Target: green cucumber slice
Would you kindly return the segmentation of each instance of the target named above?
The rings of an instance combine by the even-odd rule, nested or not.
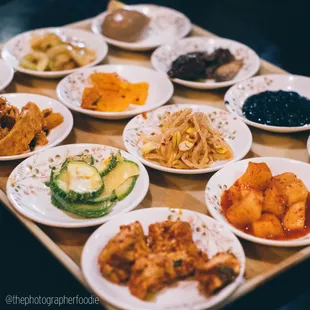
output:
[[[115,194],[118,200],[122,200],[128,196],[132,191],[136,183],[138,176],[133,176],[128,179],[121,185],[115,190]]]
[[[61,170],[58,174],[54,176],[50,184],[51,191],[57,194],[61,197],[69,201],[84,203],[89,199],[95,198],[101,194],[104,188],[104,184],[100,175],[96,168],[82,161],[69,161]]]
[[[69,202],[64,199],[58,195],[54,194],[51,199],[52,204],[58,208],[63,210],[77,215],[84,218],[96,218],[101,217],[108,214],[110,212],[112,205],[113,207],[113,202],[109,201],[102,202],[97,204],[93,204],[93,205],[77,203],[73,202]]]

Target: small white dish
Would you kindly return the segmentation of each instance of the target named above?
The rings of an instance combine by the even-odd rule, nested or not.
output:
[[[0,156],[0,161],[5,161],[21,159],[28,157],[41,152],[46,149],[53,147],[61,143],[70,133],[72,129],[73,125],[73,118],[71,113],[66,107],[56,100],[48,97],[34,94],[23,93],[19,93],[13,94],[1,94],[1,96],[7,99],[9,103],[16,107],[20,110],[24,106],[30,101],[34,103],[39,107],[41,111],[45,109],[50,108],[55,112],[61,113],[64,118],[64,122],[52,130],[50,132],[47,136],[48,144],[41,146],[37,146],[34,151],[18,155],[6,156]]]
[[[0,60],[0,91],[1,91],[7,87],[11,82],[14,76],[14,71],[12,67],[5,61],[1,59]]]
[[[31,52],[30,40],[35,35],[43,35],[47,33],[54,33],[60,36],[63,36],[67,38],[76,40],[85,43],[86,47],[96,51],[96,60],[83,67],[88,67],[93,66],[99,63],[104,59],[108,52],[108,47],[105,41],[100,35],[96,35],[90,32],[82,30],[66,28],[44,28],[26,32],[16,36],[7,42],[2,49],[2,58],[8,62],[14,69],[23,73],[34,76],[44,78],[57,78],[65,76],[81,68],[75,68],[75,69],[59,71],[38,71],[26,69],[20,66],[19,63],[22,57]]]
[[[137,116],[128,122],[123,132],[123,141],[127,151],[133,155],[138,157],[143,164],[157,170],[178,174],[200,174],[212,172],[218,170],[228,163],[234,161],[240,160],[247,154],[251,147],[252,143],[252,136],[248,127],[241,121],[237,118],[233,117],[225,111],[208,106],[187,104],[178,104],[174,105],[168,105],[142,115]],[[217,128],[223,132],[225,141],[229,144],[232,149],[234,155],[233,159],[225,161],[218,161],[211,165],[210,167],[202,169],[181,169],[169,168],[159,165],[161,164],[144,159],[140,150],[141,144],[139,141],[140,135],[143,133],[150,134],[159,131],[159,117],[163,115],[166,111],[173,113],[186,108],[191,108],[195,112],[201,112],[213,115],[210,118],[212,124]]]
[[[289,127],[273,126],[262,124],[248,120],[242,113],[242,108],[247,98],[253,95],[266,91],[277,91],[281,90],[286,91],[294,91],[305,97],[310,99],[310,91],[309,87],[310,83],[310,77],[291,75],[281,74],[283,75],[265,75],[254,77],[231,87],[226,93],[224,98],[225,106],[230,113],[237,116],[249,125],[257,128],[272,132],[283,133],[297,132],[310,130],[310,124],[305,126]]]
[[[260,238],[246,233],[238,229],[228,222],[222,211],[220,203],[223,192],[231,186],[246,170],[249,162],[255,162],[257,163],[262,162],[266,163],[271,170],[273,175],[280,174],[286,172],[292,172],[296,174],[298,178],[302,180],[308,189],[310,189],[310,182],[309,178],[310,170],[310,165],[306,163],[286,158],[268,157],[262,157],[258,158],[253,158],[247,159],[234,163],[228,165],[213,175],[210,179],[206,187],[205,194],[205,198],[208,210],[213,218],[222,223],[232,231],[233,233],[242,238],[259,244],[281,247],[292,247],[310,245],[310,235],[301,238],[290,240],[275,240]]]
[[[222,301],[230,295],[242,282],[245,268],[245,256],[241,245],[238,239],[227,229],[221,224],[209,217],[203,214],[187,210],[163,208],[149,208],[128,213],[126,217],[120,216],[100,227],[90,236],[83,249],[81,263],[83,275],[91,289],[100,297],[118,308],[130,310],[155,310],[159,309],[164,310],[178,309],[183,310],[192,310],[209,309]],[[161,222],[169,219],[175,221],[177,218],[190,223],[193,233],[193,238],[197,245],[211,257],[219,252],[230,251],[235,254],[241,265],[241,270],[239,275],[233,282],[211,297],[207,297],[200,293],[198,289],[198,281],[190,280],[179,281],[175,284],[165,288],[156,294],[156,298],[150,301],[143,301],[130,294],[128,286],[118,285],[110,282],[103,277],[100,272],[98,262],[98,257],[102,249],[112,237],[114,237],[119,231],[119,227],[137,221],[141,223],[145,234],[147,234],[149,225],[157,222]]]
[[[29,158],[18,165],[13,171],[9,177],[7,184],[7,194],[10,201],[16,210],[25,216],[36,222],[50,226],[72,228],[93,226],[101,224],[111,219],[117,215],[130,211],[139,205],[144,198],[149,188],[149,177],[147,172],[143,165],[128,153],[112,147],[96,144],[73,144],[61,146],[41,152]],[[121,151],[122,156],[137,163],[140,169],[140,174],[134,188],[130,194],[123,200],[116,202],[109,214],[100,218],[88,219],[81,218],[65,212],[52,205],[50,190],[44,183],[50,179],[51,168],[62,164],[67,157],[79,154],[90,154],[97,160],[108,157],[113,153]]]
[[[172,97],[174,88],[172,83],[166,76],[151,69],[142,66],[128,65],[103,65],[90,68],[81,69],[60,81],[56,90],[58,98],[69,108],[75,111],[98,118],[109,119],[122,119],[129,118],[141,113],[155,109],[165,104]],[[148,96],[146,102],[143,106],[131,105],[125,111],[119,112],[104,112],[88,110],[81,107],[82,97],[84,88],[90,85],[89,75],[96,72],[116,73],[121,77],[133,83],[140,82],[147,82],[149,85]]]
[[[167,73],[171,67],[173,61],[182,55],[192,52],[198,52],[198,51],[211,53],[215,50],[219,48],[229,49],[232,54],[238,59],[242,59],[244,63],[237,75],[231,80],[222,82],[218,82],[208,79],[200,81],[191,81],[175,78],[171,80],[177,84],[196,89],[216,89],[230,86],[241,81],[249,78],[256,74],[260,67],[260,58],[252,49],[245,45],[235,41],[221,38],[199,37],[190,37],[161,46],[154,51],[151,57],[152,66],[159,72]]]
[[[101,34],[108,43],[123,49],[135,51],[142,51],[151,50],[159,46],[184,37],[191,31],[191,21],[183,14],[173,9],[161,6],[145,4],[141,4],[139,5],[135,5],[125,6],[124,8],[131,10],[135,10],[143,13],[150,17],[150,22],[141,39],[136,42],[124,42],[112,39],[107,37],[102,34],[101,28],[107,12],[105,12],[95,17],[92,23],[92,31],[96,34]]]

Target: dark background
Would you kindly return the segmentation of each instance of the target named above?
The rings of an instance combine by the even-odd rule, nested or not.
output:
[[[159,1],[154,0],[149,2],[172,7],[183,12],[196,24],[223,37],[237,40],[250,46],[263,58],[294,74],[310,75],[310,51],[309,18],[310,0],[279,1],[275,0],[174,0]],[[0,234],[1,238],[0,263],[0,290],[3,295],[0,302],[0,309],[16,309],[13,305],[5,307],[4,298],[7,294],[23,296],[33,295],[50,296],[90,296],[69,273],[4,207],[0,205]],[[0,43],[15,35],[27,30],[43,27],[58,26],[94,16],[105,10],[107,1],[102,0],[0,0]],[[310,285],[309,281],[310,267],[310,260],[297,266],[230,306],[229,310],[242,309],[279,309],[283,310],[300,309],[310,309]],[[68,305],[60,308],[73,309],[81,307]],[[127,0],[128,4],[148,2]],[[44,307],[31,305],[28,309],[40,309]],[[53,310],[60,307],[45,307]],[[91,309],[102,309],[94,305]]]

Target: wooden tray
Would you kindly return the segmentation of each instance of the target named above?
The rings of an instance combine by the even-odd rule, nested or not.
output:
[[[204,190],[210,174],[206,175],[173,175],[148,169],[150,177],[150,187],[147,195],[140,207],[145,208],[156,206],[164,206],[189,209],[204,213],[207,213],[204,197]],[[244,295],[270,279],[277,274],[302,261],[310,256],[310,247],[302,248],[277,248],[264,246],[248,242],[242,240],[247,259],[246,264],[246,280],[225,303],[229,303]],[[77,229],[63,229],[39,225],[19,215],[9,203],[4,193],[0,193],[0,199],[4,204],[51,252],[86,288],[80,267],[80,259],[83,246],[90,235],[97,228]],[[265,156],[272,156],[287,157],[308,162],[308,154],[306,148],[307,133],[289,134],[291,135],[274,134],[251,128],[253,136],[253,144],[248,157]],[[109,145],[123,149],[122,136],[123,129],[127,121],[107,121],[95,119],[74,112],[74,129],[63,144],[80,143],[97,143]],[[192,103],[212,106],[225,109],[223,99],[225,90],[205,91],[196,91],[175,85],[175,93],[170,103]],[[23,92],[40,94],[56,98],[55,90],[58,80],[49,80],[39,79],[16,73],[13,81],[4,92]],[[120,63],[135,64],[151,67],[150,60],[151,53],[137,53],[125,51],[109,46],[109,55],[104,62],[116,64]],[[19,161],[0,163],[0,189],[5,191],[7,178]],[[279,73],[287,73],[279,68],[263,60],[260,74]],[[215,36],[197,26],[193,26],[192,35],[201,36]],[[68,26],[90,30],[90,20],[86,20]]]

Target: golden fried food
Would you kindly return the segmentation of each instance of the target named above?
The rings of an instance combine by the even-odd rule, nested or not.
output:
[[[89,77],[93,86],[91,87],[86,87],[83,92],[81,107],[86,109],[104,112],[120,112],[126,110],[130,104],[139,105],[144,105],[148,95],[149,84],[145,82],[135,83],[131,83],[123,79],[115,73],[94,73]]]
[[[272,178],[272,174],[270,169],[269,168],[266,164],[267,163],[257,163],[249,162],[248,165],[246,172],[237,180],[236,184],[242,185],[240,184],[248,185],[256,189],[260,190],[264,190],[268,185]]]
[[[270,238],[279,237],[284,235],[284,231],[280,221],[276,216],[276,215],[269,213],[263,213],[259,220],[255,221],[252,225],[253,234],[258,237],[263,238]]]
[[[129,291],[135,296],[141,299],[147,298],[148,294],[155,293],[168,284],[179,278],[186,277],[194,272],[195,259],[184,251],[178,252],[164,252],[152,253],[147,256],[141,257],[137,259],[131,270],[131,273],[129,281]]]
[[[241,266],[237,258],[233,254],[227,253],[219,253],[214,256],[207,262],[199,262],[196,266],[195,278],[199,281],[201,290],[207,295],[209,296],[215,293],[230,283],[239,275]]]
[[[262,210],[263,202],[263,193],[247,185],[242,184],[242,185],[233,187],[235,190],[233,192],[235,196],[232,200],[232,205],[227,209],[226,216],[231,223],[236,226],[242,226],[250,224],[254,222],[259,219],[260,219]],[[238,190],[238,197],[236,197],[236,189]]]
[[[30,144],[36,135],[40,133],[42,129],[43,119],[40,109],[33,103],[29,102],[23,107],[17,120],[14,126],[11,130],[0,142],[0,156],[5,156],[22,154],[30,151]]]
[[[99,256],[99,260],[100,270],[103,276],[115,283],[121,283],[127,281],[130,275],[130,270],[136,259],[147,255],[150,251],[147,245],[142,226],[139,222],[135,222],[128,225],[124,225],[120,227],[120,232],[108,242],[106,246],[102,250]]]
[[[42,111],[42,115],[44,120],[43,125],[43,130],[45,131],[49,131],[55,128],[61,124],[64,120],[63,116],[59,113],[55,113],[51,110],[53,109],[46,109]]]
[[[17,155],[29,152],[37,146],[48,144],[47,135],[48,132],[62,123],[64,119],[60,113],[53,113],[52,109],[48,109],[48,114],[46,110],[41,111],[35,103],[29,102],[19,111],[16,107],[9,104],[4,98],[0,98],[0,156],[4,156]]]
[[[10,105],[5,98],[1,97],[0,98],[0,122],[1,128],[11,130],[15,124],[17,119],[18,119],[20,113],[17,107]]]
[[[145,236],[141,224],[137,222],[126,225],[120,227],[120,232],[108,242],[101,252],[98,259],[99,264],[102,275],[110,281],[119,284],[128,282],[128,286],[131,294],[142,300],[148,300],[157,292],[166,286],[178,280],[191,276],[195,276],[207,294],[211,294],[228,284],[240,273],[240,264],[234,255],[226,253],[219,253],[209,260],[208,255],[199,249],[194,242],[192,236],[192,230],[190,224],[181,220],[173,221],[167,220],[167,221],[156,223],[149,225],[149,234],[147,239]]]
[[[192,236],[192,230],[190,225],[188,222],[178,221],[172,221],[168,220],[163,222],[152,224],[149,227],[148,238],[148,242],[152,252],[170,252],[185,251],[193,256],[203,256],[202,252],[198,248],[194,242]]]

